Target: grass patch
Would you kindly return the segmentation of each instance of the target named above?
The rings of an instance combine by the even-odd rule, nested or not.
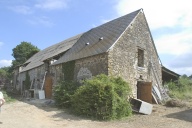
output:
[[[171,98],[177,98],[183,100],[188,100],[192,99],[192,89],[188,89],[190,90],[181,91],[179,90],[171,90],[169,93]]]

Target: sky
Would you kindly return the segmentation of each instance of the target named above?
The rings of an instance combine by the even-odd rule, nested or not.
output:
[[[30,42],[35,46],[42,50],[49,46],[60,42],[68,38],[87,31],[104,23],[142,8],[146,17],[155,44],[161,61],[164,66],[181,75],[185,74],[189,76],[192,74],[192,10],[190,0],[115,0],[0,0],[0,67],[6,66],[10,66],[13,59],[12,50],[23,41]]]

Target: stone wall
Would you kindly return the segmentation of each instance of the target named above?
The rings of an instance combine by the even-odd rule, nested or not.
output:
[[[33,87],[31,88],[40,89],[41,89],[45,74],[45,65],[43,65],[41,66],[28,71],[29,73],[30,79],[32,83],[33,80]]]
[[[30,80],[32,84],[32,88],[35,89],[41,89],[42,83],[43,83],[43,79],[45,74],[45,66],[43,65],[41,66],[40,66],[36,68],[30,70],[25,72],[22,72],[18,75],[17,80],[19,82],[17,86],[16,87],[17,90],[21,90],[21,92],[23,92],[25,88],[24,82],[26,78],[26,74],[28,71],[29,77],[30,75]]]
[[[17,72],[15,75],[17,79],[18,80],[15,80],[19,82],[16,82],[15,88],[19,91],[20,89],[21,93],[25,90],[24,80],[25,82],[26,77],[26,73],[28,72],[28,73],[30,77],[30,81],[32,84],[32,89],[35,89],[36,91],[41,89],[42,87],[43,82],[45,74],[45,71],[47,75],[48,72],[46,72],[45,65],[41,65],[41,66],[35,68],[28,71],[23,72]],[[59,80],[63,77],[62,68],[62,64],[54,66],[52,66],[50,67],[50,71],[49,72],[51,75],[53,79],[52,78],[53,82],[53,86],[55,86]],[[35,97],[38,97],[36,96],[38,92],[35,92]]]
[[[26,77],[25,73],[19,73],[17,76],[15,73],[16,81],[15,86],[16,90],[17,90],[22,92],[23,81],[25,81],[25,77]]]
[[[152,66],[155,70],[155,73],[159,80],[161,85],[161,66],[159,63],[158,55],[156,54],[154,45],[153,45],[152,41],[146,20],[142,12],[135,18],[135,19],[130,26],[124,33],[118,41],[114,46],[109,52],[109,59],[108,57],[109,63],[109,74],[115,76],[120,76],[125,80],[130,83],[131,86],[133,90],[133,94],[135,98],[136,97],[137,91],[137,86],[136,88],[137,81],[141,80],[148,81],[153,81],[154,85],[157,81],[153,72],[152,71]],[[144,51],[144,63],[143,67],[138,67],[138,49],[140,49]]]
[[[74,80],[79,81],[89,78],[92,78],[90,77],[95,76],[99,74],[106,74],[107,76],[108,72],[108,57],[107,53],[102,53],[104,54],[101,54],[85,58],[81,59],[75,61]]]
[[[64,77],[64,75],[62,71],[62,64],[58,64],[60,65],[55,65],[50,67],[50,73],[52,77],[53,86],[56,86],[59,81]]]

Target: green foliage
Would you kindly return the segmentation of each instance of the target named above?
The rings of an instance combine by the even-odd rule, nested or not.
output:
[[[172,81],[168,83],[167,84],[169,88],[169,91],[170,97],[174,98],[185,99],[187,100],[188,99],[192,98],[192,92],[191,94],[192,90],[192,80],[187,77],[184,75],[185,76],[181,76],[178,81],[174,81],[174,82]]]
[[[35,53],[39,52],[39,49],[35,46],[28,42],[21,42],[21,44],[17,45],[13,50],[12,56],[16,59],[12,62],[13,67],[15,67],[22,64],[35,54]]]
[[[0,68],[0,77],[6,77],[7,76],[7,72],[2,68]]]
[[[74,79],[74,75],[75,61],[69,61],[71,62],[67,62],[62,65],[62,70],[64,74],[64,80],[67,81],[72,81]]]
[[[0,68],[0,85],[6,83],[7,79],[7,73],[4,69]]]
[[[3,96],[6,102],[7,103],[13,102],[18,100],[14,97],[17,97],[9,92],[7,92],[5,88],[3,88],[0,90],[3,94]]]
[[[192,79],[192,75],[191,76],[190,74],[189,79]]]
[[[70,82],[63,81],[58,84],[60,85],[55,86],[54,89],[54,99],[57,106],[63,108],[67,108],[71,107],[71,97],[79,86],[77,83],[70,81],[72,82]]]
[[[169,90],[177,90],[178,87],[176,86],[176,82],[171,81],[165,84],[168,86]]]
[[[3,83],[0,83],[0,84],[10,82],[12,79],[11,74],[12,76],[11,67],[3,67],[1,68],[0,69],[0,81]]]
[[[101,120],[119,119],[120,118],[131,115],[132,112],[130,103],[127,101],[128,95],[132,94],[131,93],[131,90],[128,84],[120,78],[109,77],[105,75],[102,74],[97,76],[90,80],[86,80],[83,82],[83,86],[80,87],[75,93],[72,97],[72,106],[73,110],[76,114],[83,115]]]
[[[4,89],[2,92],[5,100],[7,104],[8,103],[11,102],[16,101],[16,99],[11,96],[9,96],[9,95]]]

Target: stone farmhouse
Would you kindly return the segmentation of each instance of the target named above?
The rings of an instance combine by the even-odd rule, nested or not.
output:
[[[141,81],[150,83],[158,88],[161,92],[163,88],[162,83],[163,83],[162,78],[163,71],[167,72],[166,73],[167,77],[171,76],[172,79],[177,79],[179,75],[165,68],[162,69],[163,66],[158,55],[146,18],[142,9],[138,10],[126,15],[108,22],[97,27],[93,28],[88,31],[65,40],[47,48],[37,53],[28,60],[21,66],[15,69],[14,80],[14,87],[22,93],[26,90],[32,91],[34,93],[31,93],[33,97],[38,98],[38,91],[43,90],[45,94],[45,98],[52,98],[52,90],[54,86],[56,86],[59,80],[70,80],[79,81],[90,78],[99,74],[103,74],[116,76],[120,76],[130,84],[132,88],[134,97],[138,97],[144,88],[139,89],[138,83]],[[26,81],[27,77],[29,79],[30,85],[26,85]],[[148,92],[152,90],[150,89]]]

